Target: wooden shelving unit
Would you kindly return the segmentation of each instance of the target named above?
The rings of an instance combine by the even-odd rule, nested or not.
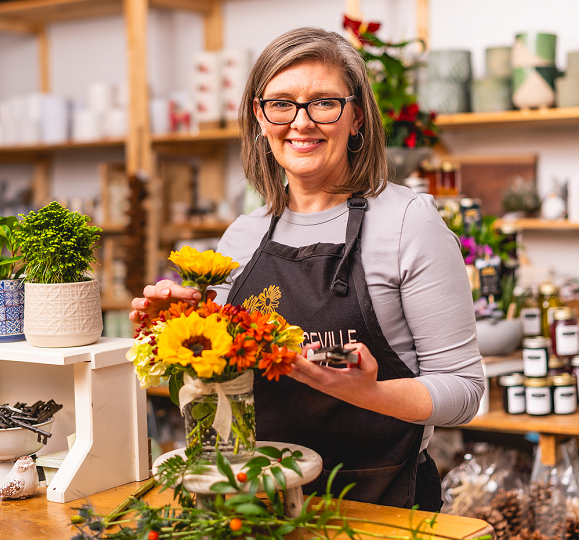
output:
[[[527,218],[511,222],[511,221],[496,220],[495,225],[498,228],[504,225],[510,225],[515,227],[520,230],[535,230],[558,231],[579,231],[579,223],[566,220],[562,220],[550,221],[542,219]]]
[[[436,124],[442,131],[453,129],[496,127],[500,125],[504,127],[512,126],[517,127],[524,127],[539,126],[543,127],[560,126],[578,126],[579,120],[579,107],[556,108],[533,110],[518,110],[488,113],[464,113],[448,115],[439,115],[436,120]]]
[[[4,156],[9,155],[17,160],[19,154],[30,154],[49,153],[62,150],[71,150],[91,148],[98,148],[121,147],[125,145],[125,139],[102,139],[102,140],[86,142],[69,142],[61,144],[47,145],[48,144],[28,145],[0,146],[0,156]]]
[[[503,410],[501,390],[497,382],[493,381],[490,387],[490,413],[483,415],[477,416],[468,424],[461,426],[462,429],[516,433],[523,434],[531,431],[540,433],[540,445],[542,452],[542,458],[545,464],[556,464],[557,446],[560,441],[572,436],[579,437],[579,414],[565,415],[531,416],[526,414],[512,415],[508,414]]]

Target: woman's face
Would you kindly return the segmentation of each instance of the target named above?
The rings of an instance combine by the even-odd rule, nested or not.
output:
[[[351,102],[347,103],[339,120],[330,124],[317,124],[310,119],[305,109],[300,109],[294,121],[290,124],[280,125],[271,124],[265,117],[256,98],[254,105],[254,111],[263,131],[266,135],[271,149],[278,163],[285,169],[289,182],[297,181],[308,184],[309,188],[322,190],[333,185],[338,185],[346,181],[349,169],[348,165],[347,148],[349,136],[357,133],[363,121],[362,111]],[[340,97],[344,98],[349,96],[349,91],[338,68],[314,60],[295,65],[281,72],[268,83],[262,96],[263,99],[285,99],[302,103],[320,98]]]

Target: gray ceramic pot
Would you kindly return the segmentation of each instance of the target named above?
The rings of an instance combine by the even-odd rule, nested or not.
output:
[[[437,79],[443,79],[447,81],[462,82],[470,81],[472,72],[471,65],[471,55],[470,51],[450,50],[443,51],[433,51],[429,52],[425,61],[426,65],[426,76],[428,80]]]

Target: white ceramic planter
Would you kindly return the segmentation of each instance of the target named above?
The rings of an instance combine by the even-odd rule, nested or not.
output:
[[[96,342],[101,335],[103,327],[100,297],[100,285],[95,279],[87,282],[56,284],[45,284],[25,283],[24,332],[27,341],[32,345],[38,347],[69,347],[86,345]]]

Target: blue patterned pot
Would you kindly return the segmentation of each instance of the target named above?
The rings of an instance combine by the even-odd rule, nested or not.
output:
[[[22,279],[15,279],[11,280],[0,280],[0,342],[11,342],[24,340],[25,336],[23,332],[24,310],[24,284]]]

